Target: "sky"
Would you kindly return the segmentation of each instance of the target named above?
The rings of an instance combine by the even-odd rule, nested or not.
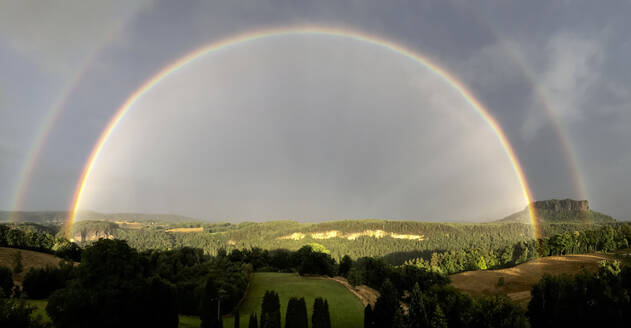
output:
[[[357,31],[393,42],[427,58],[450,73],[478,99],[499,124],[514,149],[535,199],[566,198],[589,199],[591,207],[620,219],[631,219],[631,70],[630,1],[475,1],[303,1],[53,1],[0,1],[0,210],[62,210],[70,208],[78,181],[96,141],[121,104],[157,72],[193,50],[234,36],[266,29],[308,25]],[[79,208],[107,212],[175,213],[211,220],[231,220],[379,218],[426,220],[494,220],[526,207],[519,182],[495,133],[454,88],[425,66],[385,48],[338,36],[290,35],[245,42],[201,58],[168,77],[140,98],[113,132],[89,176]]]

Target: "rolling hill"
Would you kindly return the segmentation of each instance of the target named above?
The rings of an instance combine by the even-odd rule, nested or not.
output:
[[[77,219],[82,220],[117,221],[139,221],[143,222],[147,221],[162,222],[198,222],[201,220],[185,216],[172,214],[158,214],[136,213],[103,213],[92,211],[80,211],[77,215]],[[42,223],[64,223],[70,216],[70,212],[66,211],[0,211],[0,222],[19,222]]]
[[[475,271],[471,271],[454,274],[450,276],[452,285],[457,288],[474,296],[498,294],[506,294],[515,301],[524,306],[528,303],[532,286],[538,282],[544,274],[556,275],[565,274],[576,274],[583,270],[596,271],[598,267],[599,262],[610,258],[602,254],[582,254],[580,255],[552,256],[537,259],[509,268],[495,270]],[[504,277],[504,283],[498,287],[498,281],[500,277]]]
[[[47,266],[57,266],[62,259],[53,255],[34,251],[12,248],[0,247],[0,266],[5,266],[13,269],[13,259],[16,253],[20,253],[22,257],[23,272],[14,274],[14,281],[20,285],[23,280],[25,275],[30,268],[39,268]]]

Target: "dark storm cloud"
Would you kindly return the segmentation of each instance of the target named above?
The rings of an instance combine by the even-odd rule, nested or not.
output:
[[[377,34],[422,52],[461,78],[487,106],[502,126],[514,146],[527,174],[536,199],[579,196],[568,160],[548,115],[533,91],[535,86],[541,89],[554,114],[569,136],[592,206],[622,218],[631,218],[631,205],[627,197],[631,192],[631,175],[625,173],[631,168],[631,133],[627,127],[631,124],[631,68],[627,56],[631,53],[629,3],[624,1],[603,3],[590,1],[549,2],[545,1],[479,3],[438,1],[401,4],[378,1],[315,1],[288,4],[284,1],[210,1],[182,3],[166,1],[151,3],[140,10],[125,8],[123,4],[112,3],[106,9],[77,7],[68,2],[69,11],[57,10],[52,17],[37,1],[30,7],[10,2],[1,4],[0,54],[2,74],[0,78],[0,153],[0,176],[5,182],[0,189],[0,208],[10,208],[16,179],[34,133],[61,86],[70,80],[77,61],[89,53],[103,37],[96,33],[121,23],[121,13],[134,13],[95,58],[81,82],[73,91],[63,114],[45,147],[25,204],[26,209],[66,208],[83,163],[101,129],[129,93],[165,64],[195,48],[226,36],[259,28],[309,23],[342,26]],[[515,59],[505,47],[518,51],[522,58]],[[532,76],[522,72],[520,60]],[[55,30],[58,20],[65,23]],[[13,100],[7,105],[7,92]]]

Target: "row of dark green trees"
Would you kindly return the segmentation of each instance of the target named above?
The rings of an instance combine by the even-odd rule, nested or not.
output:
[[[81,249],[77,244],[69,241],[63,237],[57,237],[46,227],[33,224],[12,225],[4,224],[0,224],[0,247],[7,247],[31,250],[52,254],[74,261],[80,261],[81,257]]]
[[[260,328],[281,328],[281,312],[279,296],[275,291],[266,291],[262,301],[260,323]],[[285,322],[285,328],[309,328],[308,321],[307,306],[304,298],[291,297],[288,302],[286,311]],[[311,323],[311,328],[331,328],[331,323],[329,309],[327,299],[317,297],[314,302]],[[249,320],[248,328],[258,328],[259,326],[256,313],[251,313]],[[239,313],[235,312],[234,328],[239,328]],[[206,325],[202,324],[202,327],[206,328],[222,327],[220,320],[216,325]]]

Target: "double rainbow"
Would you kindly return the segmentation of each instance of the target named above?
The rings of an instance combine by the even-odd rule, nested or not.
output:
[[[350,39],[363,42],[386,49],[422,65],[436,74],[463,97],[493,130],[507,155],[509,160],[520,183],[524,198],[528,205],[530,218],[536,237],[540,236],[535,213],[532,205],[532,194],[522,168],[514,151],[502,129],[486,108],[473,95],[464,85],[451,74],[425,57],[403,46],[381,38],[352,30],[313,26],[262,30],[243,34],[212,43],[196,50],[180,58],[163,69],[147,81],[132,94],[128,97],[109,122],[97,141],[85,165],[77,185],[70,210],[71,215],[65,226],[66,235],[70,235],[71,227],[75,220],[88,179],[97,160],[102,150],[119,123],[132,108],[145,94],[162,81],[182,68],[205,56],[227,48],[251,41],[278,36],[305,35],[330,36]]]

